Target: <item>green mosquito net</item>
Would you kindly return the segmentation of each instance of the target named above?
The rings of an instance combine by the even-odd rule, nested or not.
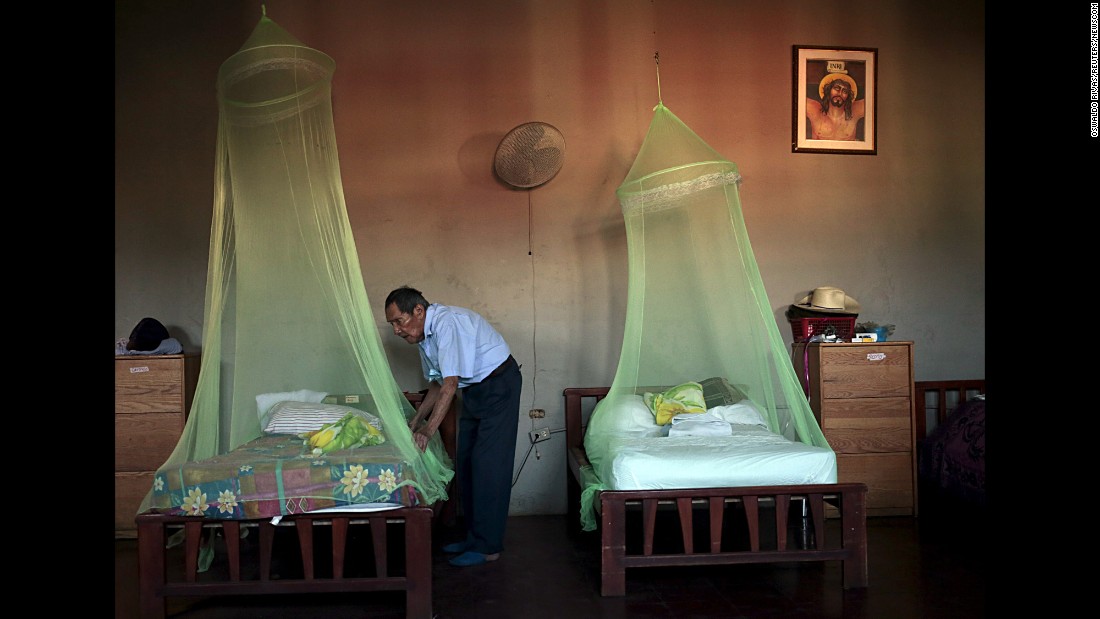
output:
[[[344,199],[331,107],[331,80],[336,65],[329,56],[300,42],[264,15],[242,48],[221,65],[217,79],[219,113],[215,168],[215,190],[204,315],[203,356],[193,403],[182,436],[163,468],[223,454],[261,435],[257,396],[303,391],[360,395],[357,406],[381,418],[386,440],[393,442],[412,469],[423,504],[447,498],[445,488],[454,472],[437,432],[424,452],[417,449],[406,424],[414,412],[392,375],[371,309]],[[153,497],[146,495],[140,510],[149,508]]]
[[[692,381],[702,386],[709,405],[713,395],[732,394],[751,399],[765,414],[770,429],[790,439],[820,447],[829,448],[809,406],[779,332],[747,234],[738,189],[741,179],[738,166],[715,151],[660,102],[636,159],[617,192],[626,225],[629,281],[623,342],[617,370],[608,395],[594,408],[585,433],[585,448],[592,467],[584,470],[580,520],[585,531],[595,529],[594,505],[598,491],[606,489],[595,473],[608,455],[608,440],[621,425],[616,415],[629,413],[622,396],[658,392]]]

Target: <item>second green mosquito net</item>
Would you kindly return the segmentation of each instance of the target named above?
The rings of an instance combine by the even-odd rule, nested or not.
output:
[[[414,410],[394,380],[374,319],[344,201],[331,104],[331,80],[336,65],[328,55],[304,45],[264,15],[243,47],[220,66],[217,85],[219,113],[215,168],[215,193],[208,266],[201,368],[193,402],[181,439],[162,469],[223,454],[261,435],[260,408],[271,399],[315,401],[323,394],[358,395],[357,406],[381,419],[384,434],[412,469],[420,500],[428,504],[446,498],[445,486],[453,476],[452,465],[436,433],[425,452],[416,448],[406,422]],[[140,509],[149,508],[149,495]]]
[[[679,385],[696,383],[704,388],[706,400],[723,392],[749,398],[762,411],[770,430],[791,440],[818,447],[829,448],[809,406],[779,332],[747,234],[738,189],[741,179],[737,165],[714,151],[664,105],[658,104],[638,155],[617,193],[626,225],[629,281],[623,343],[617,370],[608,395],[594,408],[585,433],[585,448],[592,467],[585,468],[580,519],[585,530],[595,529],[595,496],[606,487],[596,474],[608,455],[608,446],[622,420],[615,416],[630,414],[624,395],[659,394]],[[676,393],[669,393],[669,401],[680,407]]]

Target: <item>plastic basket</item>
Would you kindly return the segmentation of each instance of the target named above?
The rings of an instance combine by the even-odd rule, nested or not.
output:
[[[789,318],[792,330],[794,342],[805,342],[815,335],[837,335],[837,341],[847,342],[853,337],[856,317],[814,318]]]

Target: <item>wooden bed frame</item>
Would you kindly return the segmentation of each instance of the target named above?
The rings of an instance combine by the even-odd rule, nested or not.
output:
[[[841,560],[844,589],[866,588],[868,581],[866,520],[866,486],[862,483],[833,484],[632,491],[604,491],[599,494],[601,550],[601,596],[625,596],[626,568],[664,566],[706,565]],[[607,395],[609,387],[565,388],[567,476],[570,531],[579,532],[581,468],[589,464],[584,448],[585,412]],[[802,506],[807,525],[812,524],[812,533],[798,538],[792,548],[787,539],[791,503]],[[661,510],[666,514],[663,524],[675,519],[679,524],[679,543],[671,547],[656,540],[669,530],[656,531]],[[723,529],[739,518],[747,529],[748,548],[741,548],[728,536],[723,546]],[[825,539],[825,505],[835,507],[840,517],[841,539]],[[698,515],[699,528],[710,533],[697,550],[694,524]],[[634,536],[628,538],[628,516],[635,512],[634,522],[640,518],[641,526],[629,527]]]
[[[308,513],[283,517],[277,526],[269,518],[254,520],[214,520],[200,517],[172,516],[151,511],[136,516],[138,548],[140,613],[144,619],[166,617],[168,597],[391,591],[405,591],[407,619],[432,619],[432,524],[453,517],[456,499],[430,505],[363,513]],[[350,545],[363,524],[369,529],[370,542],[363,551],[373,554],[373,568],[363,574],[346,574],[346,559],[361,549]],[[213,540],[220,531],[228,566],[198,573],[198,556],[203,539]],[[452,407],[439,429],[446,451],[454,459],[456,443],[456,408]],[[302,566],[286,574],[273,574],[273,568],[296,539],[297,549],[288,551]],[[241,530],[258,531],[258,554],[241,546]],[[331,549],[314,546],[314,534],[321,526],[330,527]],[[185,535],[182,549],[166,549],[169,536],[182,529]],[[404,394],[415,406],[424,398],[421,392]],[[278,529],[293,527],[297,537],[276,534]],[[331,568],[316,559],[316,552],[331,560]]]
[[[926,530],[953,535],[961,534],[973,539],[983,534],[988,521],[983,489],[979,496],[975,483],[968,475],[972,466],[977,466],[977,460],[969,460],[966,466],[960,463],[958,450],[965,449],[974,458],[981,458],[984,480],[984,452],[970,450],[980,445],[984,448],[984,407],[981,414],[983,421],[980,432],[969,425],[953,428],[949,427],[949,417],[954,416],[959,408],[966,406],[973,395],[986,393],[985,379],[942,380],[915,382],[916,436],[916,452],[918,457],[917,484],[921,515]],[[932,409],[937,425],[929,430],[926,419]],[[949,443],[953,445],[954,453],[949,457],[946,451]],[[955,464],[949,468],[942,459],[951,458]],[[930,394],[935,394],[935,402],[931,402]],[[975,418],[972,411],[968,417]]]
[[[936,393],[936,417],[938,425],[942,425],[953,408],[948,409],[948,393],[955,393],[955,406],[966,401],[971,393],[984,394],[986,388],[984,379],[965,379],[961,380],[933,381],[919,381],[914,383],[915,397],[915,430],[917,442],[927,437],[927,393]]]

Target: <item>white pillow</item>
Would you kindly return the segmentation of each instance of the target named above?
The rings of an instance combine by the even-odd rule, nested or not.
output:
[[[262,430],[268,434],[298,434],[318,429],[325,424],[337,422],[349,412],[368,414],[352,407],[332,404],[301,402],[296,401],[282,401],[271,408],[269,422]]]
[[[708,410],[708,413],[714,413],[729,423],[735,424],[759,425],[767,428],[768,426],[763,414],[755,404],[750,400],[746,398],[737,403],[728,405],[716,406]]]
[[[655,437],[667,434],[667,427],[657,425],[652,411],[645,403],[642,395],[623,395],[618,407],[613,410],[605,411],[604,414],[614,414],[614,421],[609,427],[610,431],[619,436],[642,437]]]
[[[267,393],[256,396],[257,408],[257,412],[260,428],[266,428],[270,420],[270,411],[275,404],[282,401],[292,401],[312,403],[319,403],[328,395],[327,392],[319,392],[304,389],[292,392]]]

